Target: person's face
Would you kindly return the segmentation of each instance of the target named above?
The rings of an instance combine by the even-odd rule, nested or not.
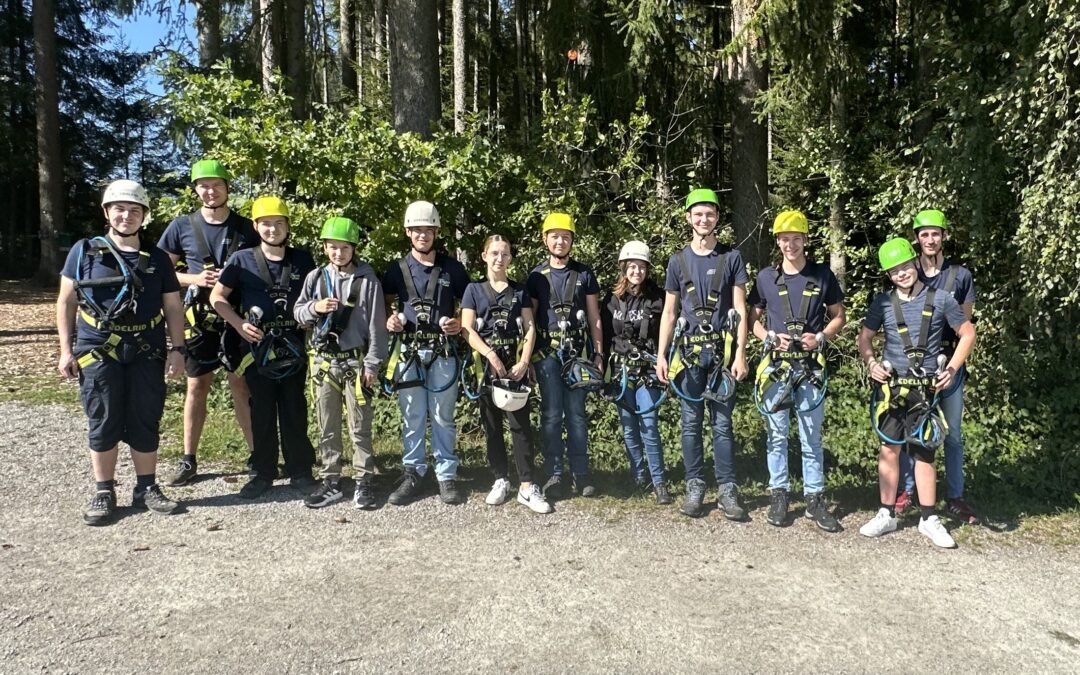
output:
[[[129,202],[114,202],[109,204],[103,209],[111,228],[124,235],[134,234],[142,225],[145,214],[145,210],[142,205]]]
[[[694,205],[687,213],[687,220],[696,235],[703,237],[711,235],[717,226],[718,218],[718,212],[715,206],[711,204],[703,203]]]
[[[647,277],[648,271],[648,263],[638,260],[630,260],[625,263],[624,271],[627,278],[632,285],[636,286],[642,284]]]
[[[918,230],[916,234],[918,244],[923,255],[933,257],[942,251],[942,244],[945,237],[942,229],[935,227],[923,227]]]
[[[269,245],[274,246],[280,246],[284,244],[289,232],[289,222],[287,218],[283,216],[265,216],[256,220],[256,228],[259,235],[262,240]]]
[[[414,249],[421,253],[427,253],[431,251],[437,236],[437,228],[430,226],[422,226],[420,227],[411,227],[407,228],[407,234]]]
[[[195,183],[195,190],[203,205],[208,208],[219,208],[227,203],[228,197],[228,187],[226,182],[220,178],[200,178]]]
[[[573,243],[573,233],[568,230],[562,229],[553,229],[545,233],[544,240],[545,244],[548,249],[550,254],[558,258],[564,258],[568,256],[571,250]]]
[[[786,232],[781,233],[776,236],[777,245],[785,260],[792,261],[799,260],[804,254],[806,239],[804,234]]]
[[[512,255],[509,243],[504,241],[493,241],[482,254],[482,258],[487,265],[489,271],[501,272],[505,272],[512,260]]]
[[[918,273],[914,261],[909,261],[889,269],[887,273],[890,280],[895,286],[903,290],[910,290],[914,285],[918,278]]]
[[[349,264],[352,260],[354,252],[354,246],[348,242],[337,240],[325,240],[323,243],[324,251],[331,263],[338,267],[343,267]]]

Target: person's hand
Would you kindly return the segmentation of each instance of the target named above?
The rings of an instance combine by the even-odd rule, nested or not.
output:
[[[955,377],[956,370],[950,366],[948,366],[936,375],[935,386],[935,391],[942,391],[947,389],[952,383]]]
[[[219,271],[207,269],[203,269],[197,276],[196,274],[197,279],[196,284],[201,287],[206,288],[212,288],[217,283],[219,276]]]
[[[602,354],[596,352],[593,362],[597,369],[603,372],[605,367],[604,359]]]
[[[779,351],[787,351],[791,348],[792,339],[790,335],[785,333],[777,333],[776,336],[777,340],[774,348]]]
[[[657,358],[655,366],[655,371],[657,379],[663,384],[669,384],[668,371],[668,363],[666,357],[662,355],[657,355]]]
[[[166,369],[166,377],[170,379],[175,379],[185,372],[185,364],[184,357],[179,351],[170,351],[167,356]]]
[[[330,314],[338,309],[339,301],[335,298],[324,298],[317,301],[314,306],[315,312],[322,315]]]
[[[395,314],[391,314],[387,317],[386,326],[387,330],[391,332],[403,332],[404,326],[399,314]]]
[[[498,376],[500,378],[506,378],[506,369],[500,358],[494,350],[489,350],[486,356],[486,358],[492,369]]]
[[[370,371],[365,369],[365,370],[362,376],[362,382],[363,386],[370,388],[374,387],[378,376],[376,372]]]
[[[741,355],[736,355],[734,362],[731,368],[731,372],[736,381],[741,381],[745,379],[749,371],[745,356]]]
[[[880,362],[875,360],[871,362],[869,373],[871,378],[876,381],[883,384],[887,384],[891,378],[892,371],[884,368]]]
[[[462,330],[461,322],[455,318],[450,318],[440,321],[440,326],[446,336],[457,336]]]
[[[61,375],[69,380],[77,378],[79,370],[77,360],[71,352],[62,352],[59,358],[58,365],[58,369]]]
[[[514,364],[509,373],[510,380],[519,381],[529,372],[530,366],[528,362],[523,360]]]
[[[819,348],[819,344],[816,333],[803,333],[801,339],[803,348],[808,351],[813,351]]]
[[[242,325],[239,334],[247,343],[256,343],[263,339],[264,335],[262,330],[249,322],[245,321]]]

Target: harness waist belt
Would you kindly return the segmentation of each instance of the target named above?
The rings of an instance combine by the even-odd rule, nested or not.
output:
[[[893,379],[890,384],[909,387],[916,386],[930,387],[934,385],[935,378],[931,377],[899,377]]]
[[[94,317],[84,310],[80,310],[79,314],[83,321],[92,327],[119,333],[136,333],[152,329],[158,325],[162,320],[163,316],[159,314],[152,318],[149,322],[140,324],[118,324],[109,322],[102,326]]]
[[[293,319],[277,319],[266,321],[260,323],[259,327],[263,329],[284,328],[293,328],[298,326],[297,322]]]
[[[777,351],[773,353],[774,358],[786,360],[800,360],[808,358],[811,354],[809,351]]]

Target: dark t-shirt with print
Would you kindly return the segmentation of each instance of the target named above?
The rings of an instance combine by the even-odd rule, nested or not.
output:
[[[926,276],[920,266],[918,274],[920,281],[932,288],[943,290],[947,284],[950,276],[956,271],[950,291],[957,303],[961,305],[973,304],[976,299],[976,292],[972,273],[965,267],[946,259],[937,275],[930,277]],[[947,343],[955,343],[956,335],[952,328],[947,327],[943,338]]]
[[[199,210],[191,214],[182,215],[173,220],[166,228],[158,242],[158,246],[166,252],[178,256],[187,263],[187,273],[196,274],[201,273],[205,267],[199,244],[191,220],[196,221],[201,227],[206,239],[207,251],[214,260],[216,266],[220,270],[232,252],[253,247],[260,243],[252,221],[232,211],[224,223],[216,224],[207,223]]]
[[[492,314],[492,306],[485,288],[486,282],[473,282],[468,285],[461,302],[462,309],[474,309],[477,318],[484,320],[478,333],[486,341],[494,335],[496,319]],[[510,307],[506,331],[498,337],[515,337],[519,335],[517,327],[517,320],[521,315],[521,311],[523,307],[531,308],[531,299],[524,284],[513,280],[509,280],[508,286],[500,292],[495,293],[496,303]]]
[[[656,284],[648,283],[640,295],[624,294],[621,298],[611,293],[602,304],[601,309],[605,352],[610,353],[614,351],[630,351],[634,348],[649,347],[654,354],[658,342],[660,321],[662,316],[664,301],[664,292]],[[640,345],[641,332],[643,321],[646,325],[646,345]]]
[[[808,261],[801,270],[795,274],[783,273],[784,284],[787,290],[787,303],[794,321],[805,319],[805,326],[802,332],[816,333],[823,330],[827,323],[826,307],[841,303],[845,296],[834,274],[827,265]],[[778,277],[781,273],[779,267],[769,267],[758,272],[755,284],[749,295],[749,304],[766,311],[766,324],[768,329],[780,333],[787,333],[786,316],[779,292]],[[808,281],[812,281],[817,290],[809,299],[805,318],[799,315]]]
[[[435,267],[440,267],[438,283],[432,302],[434,306],[430,320],[431,326],[437,326],[441,318],[455,318],[455,302],[461,299],[470,281],[464,266],[454,258],[440,254],[436,256],[435,265],[427,265],[419,261],[410,253],[402,258],[407,266],[418,297],[422,301],[426,296],[432,273]],[[416,309],[410,301],[408,289],[401,268],[400,261],[394,261],[388,267],[383,278],[383,291],[386,296],[397,296],[397,306],[387,306],[387,313],[405,312],[405,332],[413,332],[417,331],[417,320]]]
[[[586,311],[586,296],[599,294],[600,289],[591,267],[571,258],[565,268],[555,268],[546,263],[540,264],[530,272],[526,285],[529,295],[538,302],[535,319],[539,328],[553,331],[558,330],[558,317],[552,307],[565,299],[567,291],[566,286],[572,271],[577,273],[577,278],[571,301],[570,322],[576,325],[576,316],[579,311]],[[552,298],[552,286],[557,296]]]
[[[699,321],[694,312],[695,307],[689,293],[686,292],[686,280],[681,269],[680,256],[685,260],[690,280],[694,284],[699,302],[705,304],[717,270],[719,256],[725,256],[723,266],[719,271],[723,276],[716,305],[712,308],[711,325],[717,331],[725,329],[727,311],[733,307],[733,287],[737,285],[745,286],[749,279],[739,250],[720,244],[706,255],[697,255],[688,244],[669,259],[665,283],[665,291],[680,294],[680,316],[686,318],[692,328],[698,326]]]
[[[282,261],[266,260],[269,282],[264,278],[256,259],[257,247],[236,252],[228,262],[219,277],[219,283],[233,290],[230,300],[239,293],[240,314],[246,318],[251,308],[257,306],[262,310],[261,326],[265,327],[280,323],[288,326],[288,330],[302,341],[302,331],[296,324],[293,314],[294,306],[302,290],[304,278],[317,267],[312,257],[307,251],[289,247]],[[285,300],[284,306],[275,303],[271,293],[271,287],[279,287]],[[288,265],[288,280],[284,277]]]

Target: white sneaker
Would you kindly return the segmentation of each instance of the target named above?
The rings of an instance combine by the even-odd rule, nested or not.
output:
[[[541,489],[538,485],[534,484],[526,491],[518,490],[517,501],[526,506],[536,513],[546,514],[551,512],[552,508],[549,502],[545,498]]]
[[[955,548],[956,544],[954,540],[940,521],[937,515],[933,515],[925,519],[920,519],[919,528],[919,532],[926,536],[932,541],[934,545],[943,548]]]
[[[500,478],[495,481],[491,490],[485,500],[486,504],[491,505],[499,505],[504,503],[509,499],[511,491],[511,486],[508,480],[504,478]]]
[[[862,526],[859,531],[861,535],[868,537],[877,537],[883,534],[897,530],[898,521],[896,517],[890,515],[889,510],[884,508],[880,508],[876,515],[867,523]]]

